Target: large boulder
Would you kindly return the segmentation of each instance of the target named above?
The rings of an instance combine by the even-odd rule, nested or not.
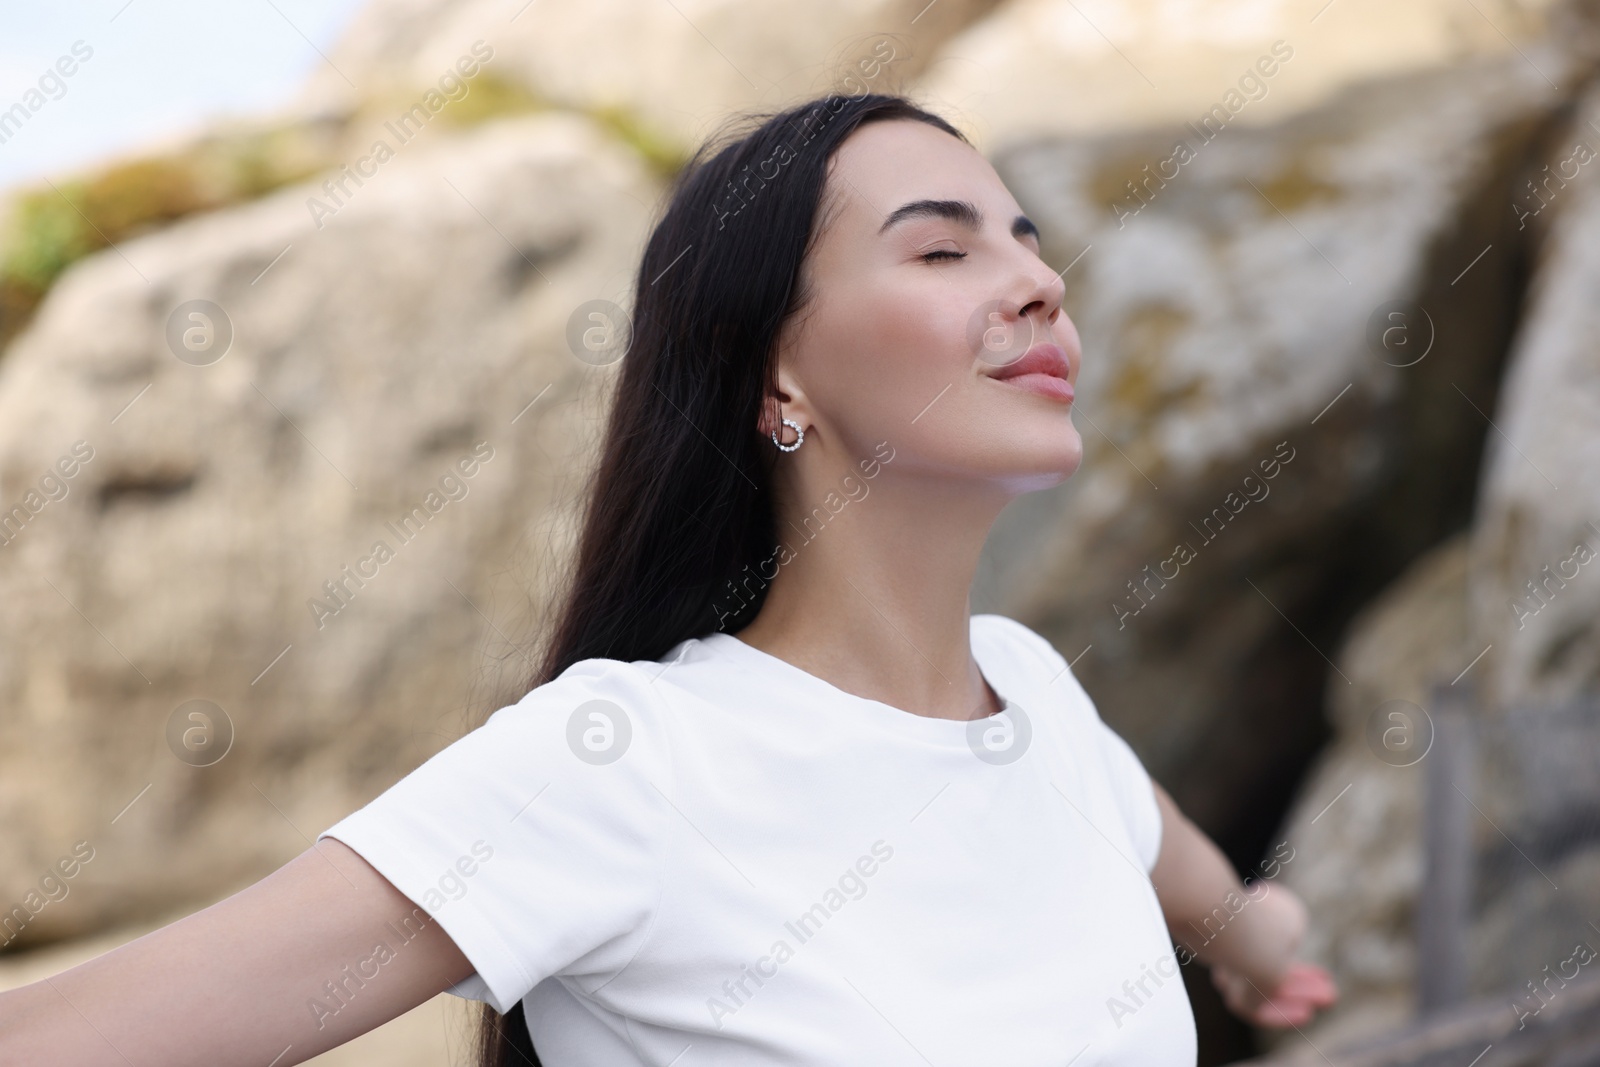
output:
[[[559,520],[575,498],[613,369],[568,347],[569,317],[588,299],[624,300],[660,188],[637,158],[580,117],[556,114],[495,122],[462,136],[401,149],[331,214],[312,221],[321,183],[292,187],[252,204],[199,216],[83,260],[68,271],[0,364],[0,629],[0,735],[1,901],[27,908],[18,943],[41,942],[215,896],[265,874],[519,689],[533,671],[527,639],[569,526]]]
[[[1600,83],[1580,103],[1534,174],[1539,194],[1524,193],[1525,210],[1537,210],[1546,237],[1493,426],[1471,544],[1469,586],[1471,618],[1483,656],[1477,712],[1487,718],[1476,846],[1480,892],[1469,960],[1473,989],[1481,992],[1542,981],[1546,964],[1561,968],[1577,941],[1600,947],[1600,771],[1600,298]]]
[[[540,101],[577,110],[614,110],[638,120],[652,135],[691,149],[733,111],[781,108],[798,99],[831,89],[853,92],[900,89],[923,68],[945,40],[996,6],[998,0],[827,0],[804,3],[765,3],[758,12],[742,0],[705,0],[695,4],[638,3],[633,0],[532,0],[509,9],[501,0],[375,0],[361,9],[354,23],[293,104],[295,110],[346,113],[377,98],[397,98],[416,88],[435,84],[480,39],[492,54],[483,70]]]
[[[1600,87],[1582,102],[1521,190],[1518,202],[1546,236],[1494,422],[1472,543],[1472,608],[1476,630],[1495,647],[1484,660],[1483,682],[1492,705],[1502,707],[1531,700],[1559,701],[1600,688],[1600,298]]]
[[[1451,66],[1489,56],[1511,56],[1547,31],[1553,0],[1533,0],[1489,7],[1450,0],[1415,0],[1399,6],[1386,0],[1318,0],[1310,4],[1244,4],[1223,0],[1171,4],[1162,0],[1122,0],[1116,4],[1063,0],[1011,0],[943,45],[919,87],[935,101],[959,111],[985,149],[998,150],[1036,137],[1108,132],[1200,120],[1212,107],[1225,106],[1233,122],[1256,125],[1277,120],[1325,102],[1342,89],[1362,81]]]
[[[1422,873],[1426,766],[1388,764],[1370,743],[1372,717],[1387,700],[1433,708],[1433,687],[1467,687],[1476,743],[1463,782],[1472,806],[1473,899],[1463,986],[1469,994],[1509,993],[1509,1006],[1538,1007],[1524,983],[1543,983],[1579,943],[1597,944],[1590,920],[1600,913],[1600,836],[1593,828],[1600,797],[1600,381],[1600,90],[1591,90],[1527,169],[1539,192],[1525,185],[1511,208],[1540,239],[1524,319],[1517,332],[1499,404],[1481,413],[1493,421],[1473,526],[1422,561],[1357,620],[1338,662],[1355,687],[1328,686],[1338,735],[1311,775],[1282,832],[1307,858],[1284,876],[1317,917],[1307,949],[1343,983],[1344,1001],[1309,1030],[1313,1041],[1369,1034],[1416,1011],[1416,924]],[[1443,803],[1468,803],[1444,792]]]

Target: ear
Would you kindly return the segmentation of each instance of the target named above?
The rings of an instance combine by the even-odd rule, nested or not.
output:
[[[786,417],[806,428],[812,426],[808,406],[803,392],[794,382],[787,369],[780,364],[778,372],[777,392],[764,397],[758,418],[757,429],[764,436],[769,437],[777,430],[780,440],[792,435],[793,431],[783,427],[781,420]]]
[[[781,426],[780,403],[777,397],[769,395],[763,399],[757,426],[759,432],[764,436],[770,436]]]

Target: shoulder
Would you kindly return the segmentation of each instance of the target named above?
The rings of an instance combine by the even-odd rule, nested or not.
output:
[[[554,678],[534,687],[513,703],[504,706],[491,715],[486,725],[501,720],[520,722],[551,717],[574,711],[583,704],[594,701],[611,701],[631,715],[658,717],[663,707],[660,696],[646,668],[659,665],[646,662],[634,662],[605,658],[590,658],[573,663]]]
[[[1148,772],[1128,742],[1102,719],[1095,704],[1058,650],[1045,638],[1019,622],[1001,615],[974,615],[974,633],[1008,643],[1042,670],[1040,691],[1051,708],[1061,711],[1061,715],[1043,717],[1048,721],[1060,724],[1073,757],[1085,761],[1080,766],[1099,767],[1089,775],[1104,801],[1114,806],[1147,873],[1154,867],[1160,848],[1161,817]]]
[[[1007,616],[987,613],[972,616],[974,634],[984,635],[1008,645],[1051,669],[1052,673],[1069,670],[1067,662],[1048,640],[1027,626]]]
[[[591,657],[572,664],[555,677],[527,691],[521,698],[498,709],[473,733],[486,735],[485,741],[497,738],[509,749],[571,754],[579,764],[628,767],[658,775],[668,771],[672,763],[671,725],[668,707],[649,669],[660,664]]]
[[[1072,711],[1069,717],[1087,726],[1100,717],[1094,702],[1073,672],[1070,663],[1049,640],[1021,622],[1000,614],[973,615],[973,631],[975,639],[988,640],[1004,650],[1012,663],[1034,680],[1051,705]]]

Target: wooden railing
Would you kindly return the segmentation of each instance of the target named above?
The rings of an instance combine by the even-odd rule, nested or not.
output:
[[[1249,1067],[1286,1067],[1313,1063],[1327,1067],[1600,1067],[1600,914],[1586,915],[1600,895],[1600,885],[1570,884],[1563,896],[1547,870],[1578,849],[1594,849],[1600,838],[1600,698],[1591,696],[1556,705],[1518,707],[1494,716],[1477,713],[1467,684],[1435,686],[1425,724],[1432,734],[1417,768],[1424,776],[1426,797],[1422,835],[1424,874],[1415,910],[1417,1019],[1402,1029],[1337,1050],[1298,1040],[1295,1050],[1248,1061]],[[1577,962],[1564,952],[1526,982],[1494,995],[1469,997],[1475,893],[1490,873],[1498,884],[1529,878],[1550,884],[1549,900],[1559,900],[1577,916],[1569,945],[1582,945],[1595,954]],[[1529,937],[1550,932],[1551,915],[1526,915]],[[1493,843],[1480,849],[1474,839]]]

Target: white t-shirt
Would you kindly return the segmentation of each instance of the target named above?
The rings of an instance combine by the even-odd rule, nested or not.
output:
[[[682,642],[659,661],[584,660],[504,709],[321,835],[344,841],[443,927],[477,971],[449,991],[506,1010],[522,999],[535,1046],[547,1067],[827,1065],[1047,1067],[1194,1065],[1194,1020],[1149,874],[1159,852],[1161,820],[1148,774],[1127,744],[1104,724],[1065,661],[1043,637],[1008,617],[980,614],[971,619],[971,649],[985,678],[1011,710],[970,722],[924,716],[849,694],[724,632]],[[396,925],[394,944],[361,972],[373,977],[413,934]]]

